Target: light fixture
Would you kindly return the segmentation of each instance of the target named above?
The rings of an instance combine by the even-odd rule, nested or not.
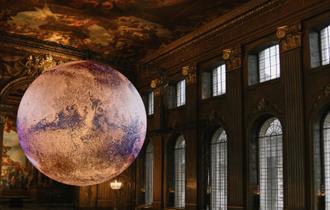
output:
[[[120,197],[118,194],[120,193],[120,189],[122,188],[122,182],[119,182],[116,180],[115,180],[110,183],[110,187],[113,191],[114,190],[115,199],[114,200],[114,206],[113,210],[117,210],[117,205],[118,205],[117,203],[121,204],[120,203],[119,201]]]
[[[114,190],[120,190],[122,187],[122,182],[119,182],[116,180],[110,183],[110,185],[111,189]]]

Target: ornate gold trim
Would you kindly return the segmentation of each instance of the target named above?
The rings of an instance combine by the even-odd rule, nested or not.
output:
[[[282,26],[277,28],[276,35],[277,38],[279,39],[281,47],[281,52],[287,52],[287,51],[301,47],[301,25],[299,24],[295,24],[297,25],[286,26],[288,25]]]
[[[184,77],[185,77],[186,83],[188,85],[195,84],[196,82],[196,68],[193,67],[195,66],[190,65],[192,66],[186,66],[182,67],[182,71],[181,72]]]
[[[234,47],[236,48],[232,48],[224,49],[223,52],[222,57],[226,62],[226,69],[229,71],[235,70],[240,68],[242,67],[242,63],[241,56],[242,56],[241,51],[241,47]]]
[[[153,79],[150,84],[150,86],[154,92],[154,93],[155,96],[159,96],[163,94],[164,91],[163,90],[165,86],[166,81],[165,83],[164,79],[160,78],[155,78],[157,79]]]

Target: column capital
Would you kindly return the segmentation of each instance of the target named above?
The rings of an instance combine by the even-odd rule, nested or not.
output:
[[[187,85],[195,84],[196,82],[196,70],[195,65],[188,65],[183,67],[182,68],[181,74],[182,72],[182,74],[185,78]]]
[[[241,61],[242,53],[241,48],[240,46],[236,46],[238,47],[224,49],[222,53],[222,57],[225,62],[226,62],[227,70],[230,71],[234,70],[239,69],[242,67],[242,59]]]
[[[159,96],[163,94],[164,93],[164,89],[167,83],[163,77],[159,77],[161,78],[156,78],[152,80],[151,81],[150,86],[154,92],[154,94],[155,96]]]
[[[280,41],[281,51],[282,52],[287,52],[287,51],[301,47],[301,26],[300,24],[297,24],[293,25],[286,25],[278,27],[276,32],[276,36],[279,41]]]

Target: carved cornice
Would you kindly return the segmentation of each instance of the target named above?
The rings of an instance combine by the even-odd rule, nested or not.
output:
[[[287,51],[301,47],[301,34],[302,36],[301,29],[301,25],[299,24],[295,25],[288,26],[286,25],[284,26],[278,27],[276,32],[276,36],[279,40],[281,45],[281,52],[287,52]]]
[[[247,20],[252,17],[258,15],[262,15],[267,13],[275,9],[282,4],[280,3],[285,1],[281,0],[262,0],[260,1],[252,1],[244,7],[238,8],[214,20],[191,33],[154,52],[152,54],[148,54],[143,60],[142,58],[142,63],[147,63],[160,58],[160,57],[164,57],[177,52],[186,48],[193,45],[201,40],[206,39],[213,36],[220,36],[221,32],[230,27],[239,24],[243,24]]]
[[[196,82],[196,70],[195,66],[191,65],[190,66],[186,66],[182,67],[182,71],[181,72],[184,77],[186,81],[187,85],[195,84]]]
[[[58,53],[63,54],[68,56],[72,56],[78,58],[87,58],[88,56],[88,52],[85,52],[70,46],[63,45],[56,43],[48,41],[40,40],[32,37],[28,37],[20,35],[13,34],[9,34],[3,31],[0,31],[0,43],[3,45],[9,45],[14,46],[19,49],[31,48],[36,49],[39,53],[41,49],[42,50],[48,51],[54,53]]]
[[[239,47],[234,48],[225,49],[224,48],[222,57],[226,62],[226,68],[229,72],[230,71],[234,70],[239,69],[242,67],[242,63],[241,59],[242,55],[241,52],[241,48]]]

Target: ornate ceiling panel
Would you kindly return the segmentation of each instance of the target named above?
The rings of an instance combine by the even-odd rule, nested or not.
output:
[[[0,30],[12,34],[22,35],[73,47],[92,51],[105,57],[105,58],[118,57],[125,59],[129,62],[133,62],[143,57],[147,51],[156,49],[190,32],[197,27],[206,22],[222,14],[248,0],[220,0],[216,1],[212,0],[0,0],[1,7],[0,12]]]

